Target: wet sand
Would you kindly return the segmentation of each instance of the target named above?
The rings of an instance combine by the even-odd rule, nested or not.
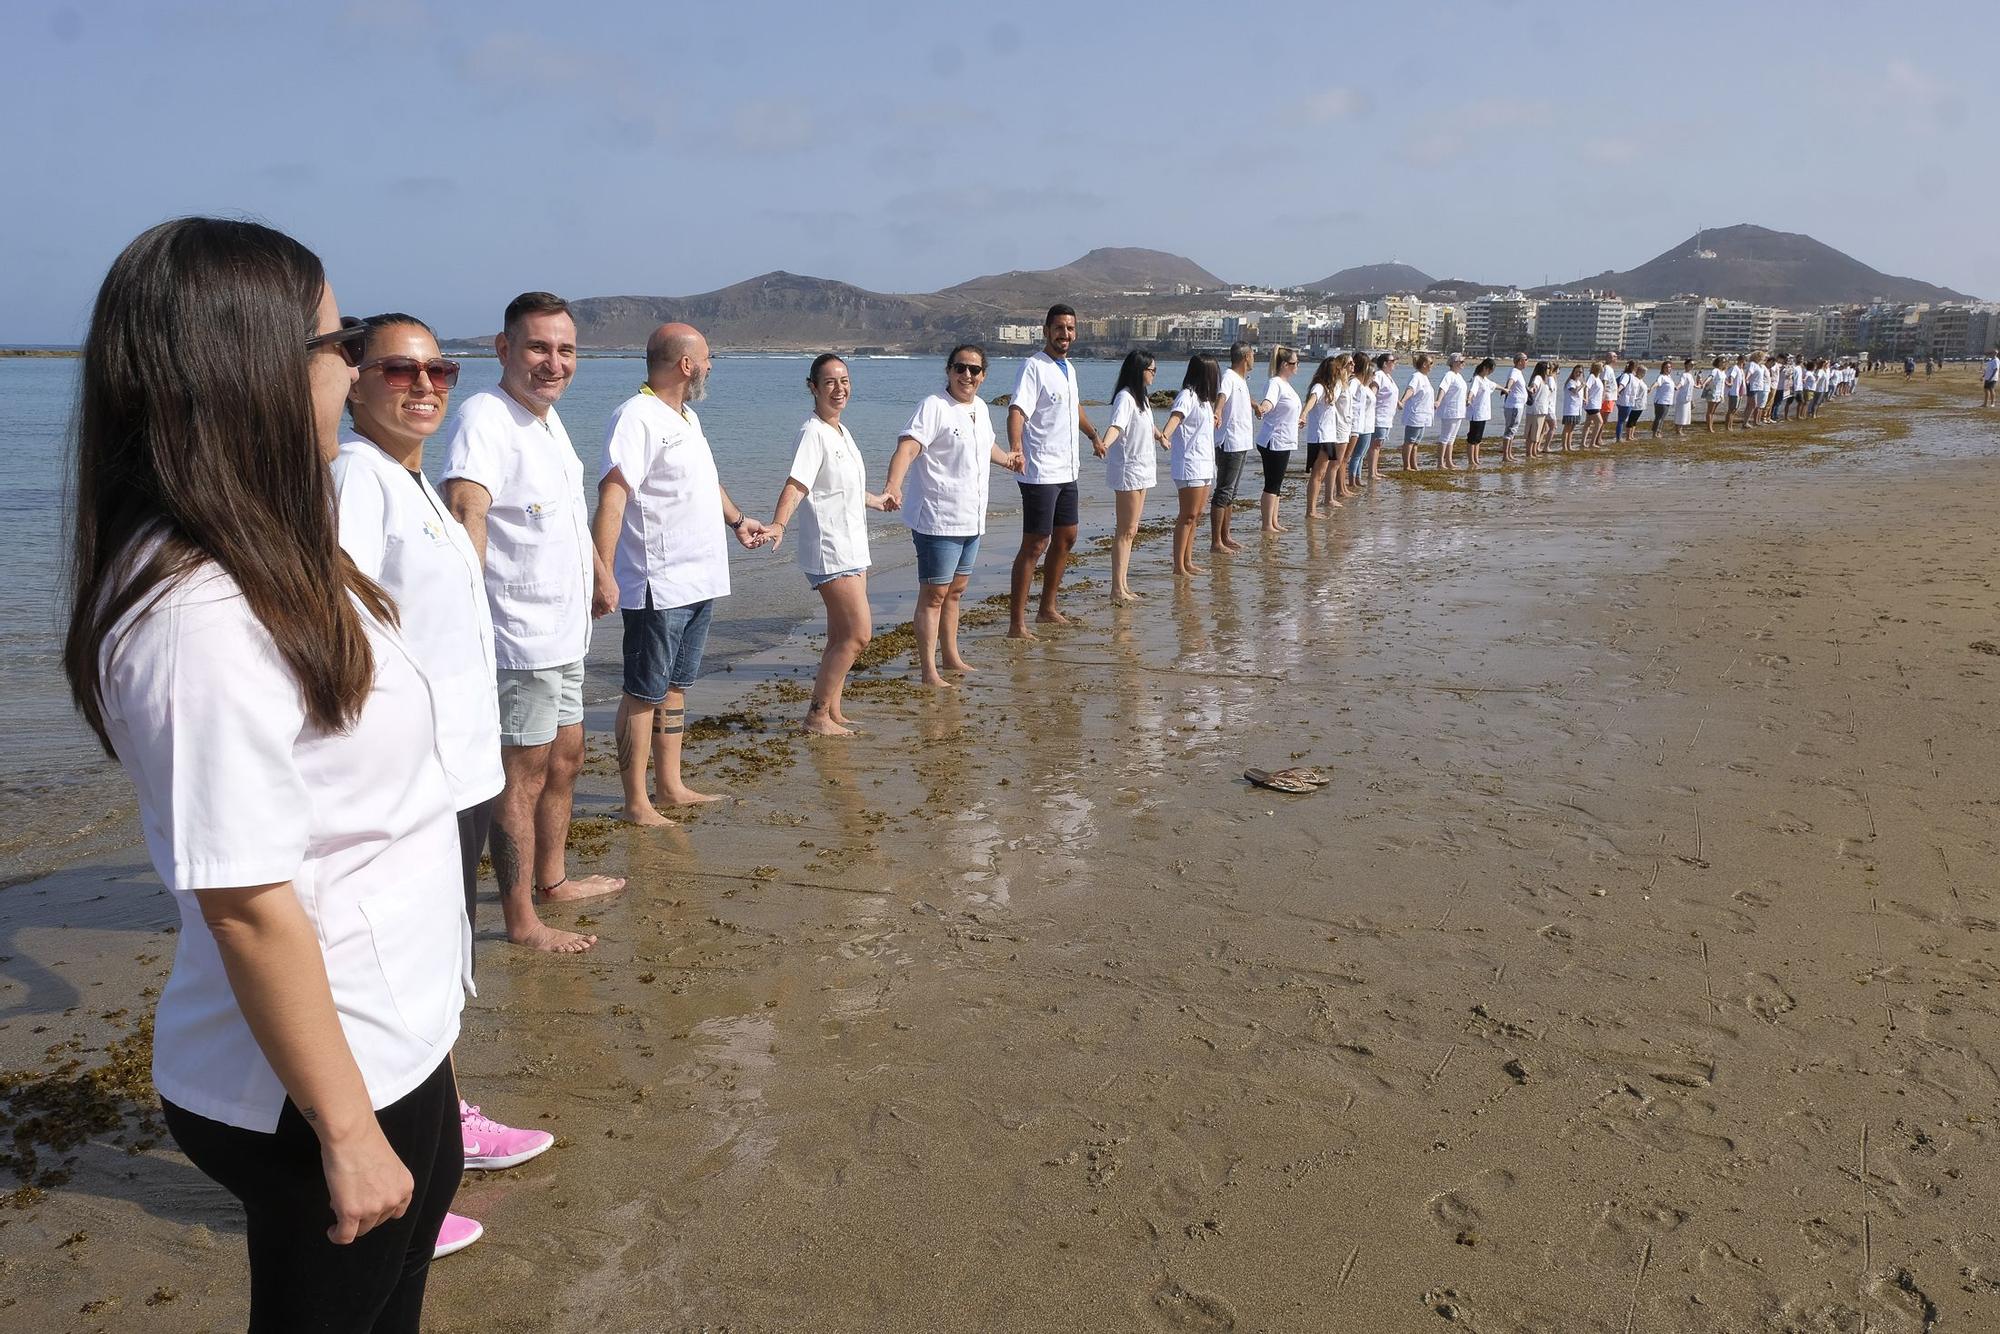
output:
[[[483,904],[480,990],[458,1051],[463,1085],[494,1115],[559,1131],[559,1149],[516,1171],[468,1178],[459,1200],[489,1236],[434,1270],[428,1329],[1826,1331],[2000,1328],[2000,1242],[1994,1235],[1996,843],[1994,428],[1956,376],[1929,386],[1875,379],[1812,426],[1387,484],[1312,530],[1261,540],[1177,595],[1157,540],[1136,567],[1143,605],[1110,609],[1101,554],[1078,570],[1077,625],[1024,648],[980,627],[966,650],[984,670],[951,696],[917,689],[894,658],[849,688],[864,736],[811,743],[788,733],[800,692],[782,661],[697,692],[691,713],[736,712],[694,751],[692,773],[737,795],[661,835],[580,822],[578,864],[634,876],[635,890],[577,913],[604,941],[581,962],[509,952]],[[146,1011],[170,957],[165,897],[131,854],[0,892],[0,1064],[14,1137],[24,1098],[58,1103],[78,1132],[72,1179],[0,1213],[0,1318],[21,1329],[240,1329],[242,1249],[230,1202],[152,1135],[135,1090],[102,1053]],[[1325,766],[1333,785],[1305,798],[1251,789],[1244,767]],[[601,817],[615,787],[600,751],[579,804]]]

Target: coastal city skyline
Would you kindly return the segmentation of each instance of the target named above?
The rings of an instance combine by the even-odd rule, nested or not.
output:
[[[692,295],[779,268],[888,292],[923,292],[987,273],[1058,266],[1097,246],[1145,246],[1186,255],[1230,282],[1291,287],[1348,265],[1403,261],[1437,276],[1528,287],[1624,268],[1698,230],[1744,220],[1807,234],[1879,268],[1984,297],[2000,295],[2000,264],[1982,242],[1996,187],[1978,166],[1977,55],[2000,27],[1983,12],[1952,16],[1953,41],[1929,43],[1833,9],[1785,34],[1783,61],[1700,60],[1701,45],[1758,44],[1737,10],[1676,10],[1685,56],[1670,63],[1673,96],[1605,97],[1656,76],[1628,60],[1582,81],[1554,77],[1562,20],[1512,4],[1447,5],[1427,15],[1234,20],[1201,5],[1155,5],[1139,30],[1117,15],[1065,14],[1060,29],[996,9],[945,25],[928,9],[867,26],[796,5],[739,15],[593,6],[551,30],[525,5],[488,6],[470,23],[454,7],[356,2],[298,14],[236,4],[36,6],[18,28],[19,75],[10,88],[22,198],[50,202],[0,221],[12,261],[0,278],[0,342],[74,342],[105,259],[135,229],[180,212],[257,216],[300,235],[325,256],[342,300],[360,308],[419,305],[445,331],[488,327],[495,300],[529,285],[586,295]],[[1202,33],[1199,63],[1177,38]]]

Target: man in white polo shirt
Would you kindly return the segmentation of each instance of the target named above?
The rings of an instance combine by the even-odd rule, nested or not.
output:
[[[1079,433],[1096,445],[1099,435],[1082,411],[1077,377],[1066,356],[1076,337],[1076,313],[1070,305],[1058,304],[1048,310],[1044,324],[1044,348],[1025,361],[1007,415],[1009,450],[1024,457],[1020,487],[1023,509],[1023,539],[1012,568],[1009,638],[1034,639],[1025,616],[1036,564],[1042,563],[1042,593],[1036,621],[1047,624],[1067,622],[1057,605],[1063,573],[1078,532]]]
[[[615,732],[626,821],[649,826],[672,824],[656,807],[715,800],[686,786],[681,774],[685,692],[697,677],[715,600],[730,593],[727,531],[749,549],[763,544],[766,529],[735,506],[720,483],[709,444],[691,404],[703,398],[712,363],[706,339],[690,325],[676,323],[659,326],[648,339],[646,383],[616,410],[608,427],[592,533],[595,547],[593,616],[622,609],[624,677]],[[649,799],[646,783],[649,756],[654,769],[655,791]]]
[[[590,939],[540,923],[535,901],[569,901],[622,890],[623,878],[566,875],[565,854],[574,787],[584,752],[582,697],[583,660],[589,643],[592,562],[580,463],[554,408],[575,373],[577,333],[566,302],[547,292],[529,292],[510,302],[494,346],[502,368],[499,389],[474,394],[461,403],[447,447],[446,500],[480,554],[494,630],[505,785],[495,812],[490,848],[510,941],[545,950],[575,953],[590,947]]]

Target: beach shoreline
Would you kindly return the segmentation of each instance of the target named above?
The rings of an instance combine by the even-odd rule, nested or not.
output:
[[[1177,594],[1156,541],[1134,563],[1142,604],[1110,609],[1101,583],[1071,589],[1079,625],[1023,647],[980,625],[967,650],[984,669],[961,692],[930,693],[890,657],[848,690],[865,733],[845,744],[791,736],[811,637],[697,687],[690,778],[725,782],[737,799],[654,836],[610,823],[616,784],[595,715],[576,862],[634,878],[634,890],[570,914],[605,938],[585,961],[505,951],[482,903],[480,984],[457,1060],[489,1111],[559,1132],[559,1150],[517,1171],[469,1179],[459,1198],[489,1238],[433,1271],[431,1329],[612,1329],[1363,1328],[1804,1329],[1979,1327],[2000,1317],[2000,1250],[1990,1242],[1994,949],[1991,728],[1993,431],[1963,388],[1880,381],[1799,427],[1390,483],[1325,522],[1261,543]],[[229,1202],[153,1134],[129,1067],[167,956],[165,896],[129,847],[0,892],[0,1069],[61,1084],[84,1131],[69,1178],[0,1217],[14,1312],[37,1327],[197,1329],[241,1323],[241,1253]],[[1244,767],[1327,766],[1333,787],[1306,798],[1249,789]],[[990,597],[1011,553],[1003,523],[989,537],[974,598]],[[877,585],[879,615],[909,596]]]

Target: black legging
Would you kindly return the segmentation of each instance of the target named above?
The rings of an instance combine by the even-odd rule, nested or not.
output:
[[[1282,494],[1283,480],[1294,451],[1272,449],[1258,446],[1263,472],[1263,495],[1278,495]]]
[[[250,1275],[250,1334],[417,1334],[429,1264],[439,1230],[463,1171],[463,1149],[451,1063],[447,1058],[413,1092],[375,1113],[386,1138],[415,1179],[412,1202],[402,1217],[377,1226],[348,1245],[336,1245],[326,1236],[333,1219],[318,1137],[288,1099],[274,1133],[255,1132],[202,1117],[163,1099],[164,1120],[173,1138],[192,1163],[244,1204]]]
[[[479,860],[485,851],[493,820],[494,809],[498,800],[497,796],[456,813],[461,850],[463,885],[467,921],[476,928],[476,897]]]

